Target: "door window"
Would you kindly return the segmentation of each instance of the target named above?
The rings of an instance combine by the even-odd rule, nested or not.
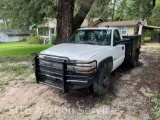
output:
[[[113,36],[113,43],[117,42],[121,40],[119,31],[117,30],[115,30]]]

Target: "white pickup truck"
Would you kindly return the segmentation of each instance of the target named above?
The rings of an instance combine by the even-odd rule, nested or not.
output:
[[[82,28],[78,30],[68,39],[66,43],[59,44],[54,46],[39,53],[35,54],[35,59],[34,64],[37,83],[41,83],[52,87],[60,89],[66,92],[66,91],[88,87],[92,86],[94,92],[98,95],[104,95],[107,91],[109,87],[110,83],[110,78],[111,72],[124,63],[126,65],[130,66],[135,67],[140,53],[140,48],[141,36],[137,35],[131,36],[124,36],[123,38],[118,28],[112,27],[107,28],[105,27],[101,27],[99,28]]]

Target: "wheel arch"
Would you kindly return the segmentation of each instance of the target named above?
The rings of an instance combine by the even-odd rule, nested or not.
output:
[[[98,67],[97,67],[99,71],[101,67],[102,69],[102,66],[105,64],[103,63],[111,62],[111,63],[110,67],[109,65],[111,72],[113,68],[113,57],[109,56],[111,57],[108,57],[104,59],[100,62],[98,63]]]

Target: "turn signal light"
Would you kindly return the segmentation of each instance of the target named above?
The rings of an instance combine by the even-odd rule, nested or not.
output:
[[[91,74],[95,72],[95,70],[92,70],[87,73],[90,74]]]

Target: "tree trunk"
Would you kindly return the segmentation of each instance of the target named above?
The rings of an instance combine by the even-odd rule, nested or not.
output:
[[[116,0],[114,0],[113,6],[112,17],[112,22],[114,19],[115,12]]]
[[[57,44],[61,43],[66,42],[67,38],[75,31],[79,28],[80,28],[81,25],[89,11],[94,1],[95,0],[88,0],[86,1],[82,0],[81,2],[81,6],[78,12],[75,16],[74,18],[73,16],[74,12],[74,8],[75,0],[59,0],[57,14],[57,33],[56,44]]]
[[[72,32],[73,15],[74,9],[74,1],[76,0],[59,0],[58,6],[57,21],[57,37],[56,44],[62,43],[66,41],[66,40],[70,35]]]
[[[82,0],[81,2],[81,6],[78,12],[74,17],[73,22],[73,30],[72,28],[73,31],[72,32],[76,31],[79,27],[80,29],[80,27],[87,15],[90,10],[92,5],[94,1],[95,0]]]

